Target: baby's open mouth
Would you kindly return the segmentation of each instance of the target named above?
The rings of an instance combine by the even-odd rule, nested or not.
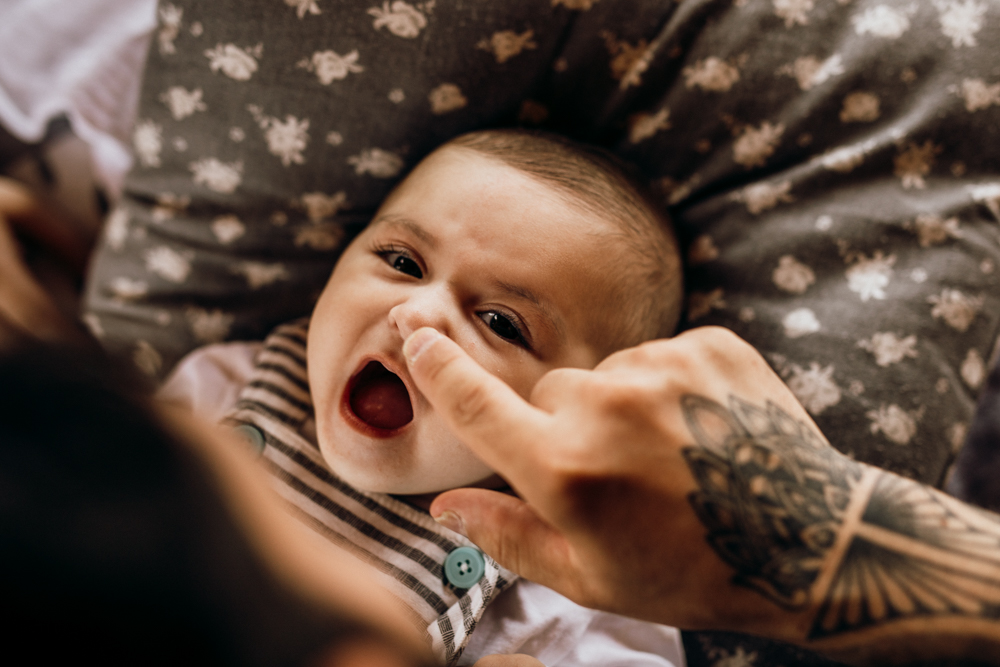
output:
[[[364,423],[376,429],[387,431],[392,431],[403,427],[413,419],[413,411],[407,389],[401,379],[378,362],[373,360],[362,369],[354,379],[349,396],[349,405],[352,412]]]

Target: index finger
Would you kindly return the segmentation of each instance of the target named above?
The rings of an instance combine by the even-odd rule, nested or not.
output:
[[[534,466],[531,461],[538,450],[536,445],[548,429],[551,419],[549,414],[528,403],[504,382],[486,370],[470,357],[454,342],[432,328],[424,327],[411,334],[405,342],[403,350],[411,375],[418,388],[442,417],[450,430],[491,468],[516,486]]]

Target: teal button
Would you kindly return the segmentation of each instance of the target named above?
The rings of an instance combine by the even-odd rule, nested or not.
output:
[[[463,546],[457,548],[448,554],[444,565],[445,575],[448,582],[459,588],[467,588],[478,582],[485,572],[485,562],[482,552],[476,548]]]
[[[240,435],[249,446],[254,455],[259,456],[263,453],[265,446],[265,440],[262,431],[256,426],[249,424],[240,424],[235,428],[236,432]]]

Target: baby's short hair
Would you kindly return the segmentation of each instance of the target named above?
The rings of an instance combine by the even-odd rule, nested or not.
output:
[[[620,267],[621,285],[612,297],[614,303],[621,304],[616,321],[608,323],[602,336],[601,345],[607,353],[653,339],[672,335],[678,323],[683,300],[683,283],[681,258],[673,227],[663,206],[654,201],[631,167],[609,152],[548,133],[517,129],[490,129],[461,135],[444,145],[465,148],[499,160],[565,194],[576,204],[595,214],[608,217],[617,224],[630,259]]]

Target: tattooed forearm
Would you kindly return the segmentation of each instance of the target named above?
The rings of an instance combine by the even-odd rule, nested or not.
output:
[[[683,398],[684,415],[696,443],[683,451],[699,489],[688,498],[708,532],[707,540],[716,553],[735,570],[734,583],[755,589],[786,610],[815,610],[808,639],[834,638],[854,631],[883,627],[900,620],[956,618],[1000,619],[1000,517],[966,505],[928,487],[852,461],[829,446],[810,424],[794,419],[773,403],[760,408],[732,396],[727,407],[697,395]]]
[[[883,473],[875,473],[877,477],[860,520],[851,530],[850,540],[830,586],[822,597],[822,603],[811,633],[811,638],[820,638],[868,626],[909,618],[960,616],[1000,620],[1000,517],[966,505],[946,495],[912,481]]]

